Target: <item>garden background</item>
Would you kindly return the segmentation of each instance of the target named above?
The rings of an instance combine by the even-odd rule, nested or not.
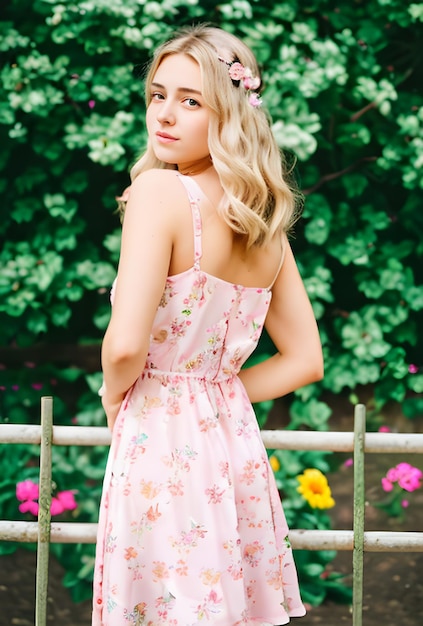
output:
[[[423,304],[423,27],[423,3],[403,0],[312,0],[283,2],[234,0],[218,4],[203,0],[85,0],[7,0],[0,12],[0,211],[0,419],[5,422],[38,423],[41,395],[55,396],[55,424],[105,425],[97,393],[101,382],[99,346],[109,318],[109,291],[116,269],[121,234],[115,199],[128,184],[128,168],[142,151],[145,141],[142,74],[154,48],[179,26],[206,21],[236,33],[254,49],[263,68],[264,84],[263,98],[279,145],[286,151],[305,198],[303,217],[297,225],[292,245],[319,324],[325,355],[325,380],[306,387],[279,402],[256,406],[260,425],[296,429],[333,430],[334,409],[341,404],[348,409],[358,400],[367,404],[370,430],[388,426],[392,414],[403,415],[402,427],[412,431],[423,414],[423,373],[421,324]],[[75,490],[76,509],[63,512],[58,519],[96,521],[106,451],[102,447],[54,449],[54,492]],[[290,525],[299,528],[329,528],[331,512],[315,507],[297,491],[299,475],[312,466],[323,474],[342,470],[341,459],[327,453],[270,451]],[[38,448],[23,446],[0,447],[0,514],[3,519],[35,519],[30,513],[19,513],[16,483],[37,478]],[[335,553],[297,554],[303,599],[316,606],[328,598],[349,599],[346,582],[329,568]],[[94,546],[53,546],[66,571],[63,581],[77,601],[90,596]],[[259,345],[258,358],[272,349],[265,336]],[[16,545],[2,544],[2,554],[15,550]]]

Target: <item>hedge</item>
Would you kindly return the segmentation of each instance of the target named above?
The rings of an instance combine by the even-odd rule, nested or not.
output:
[[[370,406],[377,422],[386,404],[395,402],[410,419],[423,413],[422,337],[418,335],[423,305],[423,108],[421,47],[423,4],[397,0],[314,0],[273,3],[268,0],[235,0],[220,3],[174,0],[10,0],[2,9],[0,51],[0,187],[2,202],[0,269],[1,420],[17,422],[38,422],[39,395],[56,395],[56,421],[61,423],[104,424],[96,392],[100,384],[99,346],[109,318],[109,290],[115,274],[120,235],[115,199],[127,184],[129,167],[143,149],[145,134],[142,74],[153,49],[178,26],[206,21],[223,27],[242,37],[256,52],[264,72],[264,102],[271,115],[278,143],[289,154],[305,198],[304,214],[292,243],[319,324],[325,353],[326,373],[323,382],[305,387],[289,397],[289,428],[326,429],[332,411],[327,394],[347,394],[353,403],[371,385]],[[75,515],[81,521],[95,518],[105,454],[95,449],[91,455],[73,450],[56,452],[56,481],[62,489],[78,487],[85,496]],[[30,477],[37,452],[31,449],[12,461],[4,454],[4,514],[16,518],[15,477]],[[293,523],[301,523],[294,477],[310,463],[325,472],[329,467],[328,455],[314,453],[313,458],[297,455],[292,471],[287,469],[285,496]],[[68,582],[82,598],[81,581],[89,580],[90,562],[82,575],[76,564]],[[260,423],[264,423],[270,406],[257,406]],[[272,349],[266,336],[260,343],[259,354]]]

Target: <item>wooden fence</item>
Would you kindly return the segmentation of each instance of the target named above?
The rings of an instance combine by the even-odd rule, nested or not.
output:
[[[382,552],[423,552],[423,532],[398,532],[382,531],[364,532],[365,491],[364,466],[365,453],[423,453],[423,434],[365,433],[365,405],[357,404],[354,413],[354,432],[262,431],[262,439],[267,448],[276,449],[354,452],[354,468],[353,530],[312,530],[290,529],[290,538],[293,549],[318,550],[334,549],[353,551],[353,601],[352,620],[353,626],[362,626],[363,586],[363,551]],[[38,522],[10,521],[0,521],[0,540],[37,543],[37,558],[35,626],[46,626],[47,614],[48,565],[50,542],[65,543],[95,543],[97,525],[92,523],[69,523],[51,522],[50,510],[52,475],[52,445],[109,445],[111,435],[106,427],[53,426],[53,398],[44,396],[41,400],[41,425],[22,425],[0,424],[0,443],[23,443],[40,445],[39,510]]]

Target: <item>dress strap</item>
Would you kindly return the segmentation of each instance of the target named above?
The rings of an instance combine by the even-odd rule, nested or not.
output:
[[[282,241],[282,245],[281,256],[278,268],[276,273],[272,282],[268,288],[269,292],[272,289],[277,279],[282,268],[283,263],[285,258],[287,246],[288,246],[288,241],[286,237],[287,236],[285,236]]]
[[[191,177],[179,174],[178,176],[187,191],[190,203],[192,214],[194,238],[194,267],[199,269],[200,265],[200,260],[202,256],[202,226],[201,215],[199,207],[201,195],[201,191],[198,185]]]

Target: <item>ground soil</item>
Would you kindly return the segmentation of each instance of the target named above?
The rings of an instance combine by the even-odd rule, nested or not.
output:
[[[364,553],[363,626],[421,626],[423,622],[423,553]],[[0,557],[0,626],[33,626],[35,601],[35,553],[20,548],[15,554]],[[384,512],[372,506],[373,501],[384,498],[379,481],[390,467],[404,460],[423,469],[422,458],[416,456],[369,454],[366,461],[366,530],[389,530],[422,531],[423,488],[409,496],[410,503],[404,521],[388,518]],[[63,568],[52,558],[50,564],[48,611],[48,623],[63,626],[90,626],[91,605],[89,601],[78,604],[73,603],[68,592],[62,585]],[[353,473],[352,467],[342,467],[328,476],[336,503],[331,512],[333,529],[352,529]],[[292,621],[295,626],[339,626],[352,623],[351,607],[326,601],[320,607],[310,607],[306,617]],[[423,432],[423,418],[411,421],[406,419],[394,409],[385,413],[381,420],[393,430],[399,432]],[[334,414],[331,424],[331,430],[351,431],[353,427],[352,410],[347,404],[341,402]],[[351,583],[352,571],[352,552],[339,552],[331,568],[346,575],[346,580]],[[271,426],[281,426],[280,419],[273,416]],[[344,462],[351,454],[339,455],[339,461]]]

